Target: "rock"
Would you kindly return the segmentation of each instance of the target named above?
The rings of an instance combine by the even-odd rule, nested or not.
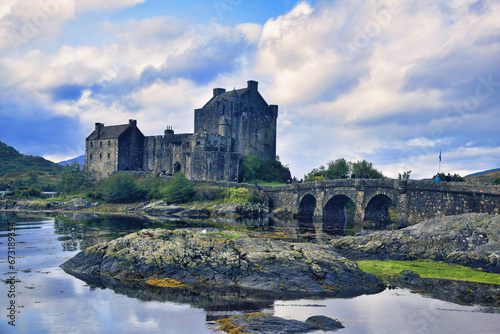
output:
[[[49,202],[33,200],[19,199],[18,200],[10,199],[0,201],[0,209],[18,211],[22,210],[27,211],[44,211],[67,210],[77,210],[95,207],[99,205],[98,203],[89,201],[80,198],[76,198],[66,202],[52,201]]]
[[[327,245],[304,243],[296,243],[260,238],[252,238],[246,235],[228,231],[202,233],[204,232],[181,230],[170,231],[159,229],[146,229],[106,243],[93,246],[79,253],[60,267],[71,273],[127,279],[170,278],[189,285],[227,286],[266,291],[314,294],[322,293],[334,296],[352,296],[367,293],[377,293],[384,289],[383,285],[375,276],[362,272],[356,264],[339,255]]]
[[[269,212],[266,206],[262,204],[238,203],[229,203],[225,205],[215,205],[213,213],[216,215],[236,217],[261,217],[268,214]]]
[[[291,333],[305,333],[320,330],[330,330],[344,328],[339,322],[330,318],[323,316],[316,316],[308,318],[305,322],[294,320],[289,320],[263,313],[258,312],[217,320],[216,322],[220,325],[219,329],[230,333],[234,333],[238,332],[262,334]]]
[[[340,321],[324,316],[319,315],[321,316],[312,316],[307,319],[306,318],[306,323],[308,323],[316,327],[317,329],[325,331],[330,331],[338,329],[345,328],[344,327]]]
[[[382,231],[360,236],[337,238],[331,242],[333,248],[348,258],[354,260],[368,259],[379,260],[405,260],[428,259],[467,266],[474,268],[480,268],[489,272],[500,273],[500,215],[493,215],[477,213],[444,217],[430,220],[396,231]]]
[[[500,285],[486,284],[458,281],[453,281],[445,279],[437,279],[423,278],[411,271],[403,271],[392,278],[386,277],[390,284],[403,288],[409,289],[433,298],[466,305],[475,304],[498,307],[500,306]]]
[[[413,272],[408,270],[404,270],[394,277],[394,280],[399,283],[400,287],[401,285],[406,286],[410,286],[414,288],[424,286],[425,284],[424,280],[417,274]]]
[[[190,208],[179,212],[177,212],[177,215],[182,216],[201,217],[208,217],[210,216],[210,212],[208,209],[204,208]]]
[[[89,201],[80,198],[76,198],[66,202],[60,203],[62,207],[73,210],[77,210],[86,208],[90,208],[95,207],[99,205],[98,203]]]
[[[145,213],[155,215],[173,215],[180,212],[184,211],[185,209],[181,207],[173,205],[169,205],[167,202],[163,201],[158,201],[150,203],[146,203],[134,209],[134,211],[144,212]]]

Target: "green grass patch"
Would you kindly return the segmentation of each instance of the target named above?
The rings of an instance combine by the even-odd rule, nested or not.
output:
[[[410,270],[423,278],[431,278],[455,280],[481,283],[494,284],[500,285],[500,274],[489,273],[467,267],[428,260],[404,261],[395,261],[389,260],[385,261],[369,260],[364,261],[356,261],[360,269],[367,273],[371,273],[380,278],[394,276],[405,270]]]
[[[270,186],[277,186],[286,185],[286,183],[284,182],[272,181],[274,182],[268,182],[260,180],[257,180],[257,182],[259,185]]]
[[[241,238],[243,237],[242,235],[223,232],[211,232],[207,233],[207,235],[213,238],[222,238],[230,240]]]

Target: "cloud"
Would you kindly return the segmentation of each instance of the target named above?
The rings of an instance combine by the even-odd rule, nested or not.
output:
[[[498,20],[500,4],[492,0],[418,1],[377,0],[359,1],[326,1],[317,3],[299,2],[290,12],[270,19],[262,25],[246,23],[228,26],[212,21],[202,24],[167,16],[119,21],[104,21],[97,29],[112,36],[113,42],[75,46],[66,45],[49,52],[37,47],[37,41],[53,39],[69,20],[78,21],[83,12],[96,11],[103,13],[141,3],[133,0],[100,2],[67,0],[60,4],[59,14],[52,17],[29,42],[31,50],[23,49],[23,43],[15,56],[8,53],[0,57],[0,70],[4,77],[0,85],[0,117],[14,110],[13,119],[25,119],[43,114],[44,119],[70,120],[82,142],[97,122],[112,124],[126,123],[130,117],[137,119],[141,130],[148,135],[161,134],[166,125],[172,125],[177,132],[192,132],[193,108],[201,107],[211,96],[212,87],[244,87],[246,80],[259,80],[259,89],[268,103],[279,105],[278,130],[278,152],[282,162],[289,165],[295,175],[302,176],[314,168],[340,157],[353,161],[366,159],[391,177],[411,168],[413,178],[428,177],[434,173],[436,149],[457,154],[450,169],[466,171],[472,168],[485,169],[498,167],[500,160],[479,155],[494,156],[495,148],[500,146],[496,126],[500,120],[498,109],[500,102],[500,24]],[[16,1],[5,1],[0,6],[0,50],[12,49],[5,32],[18,31],[37,14],[38,1],[28,0],[20,4]],[[465,155],[460,160],[460,153],[476,152],[474,163]],[[47,146],[46,154],[56,154],[56,149]]]
[[[100,0],[75,0],[76,6],[79,11],[97,11],[114,9],[126,7],[132,7],[138,4],[144,3],[147,0],[108,0],[104,1]],[[58,0],[61,1],[70,1],[68,0]]]
[[[266,94],[287,111],[287,120],[279,119],[279,140],[286,138],[287,143],[278,147],[282,162],[292,161],[292,166],[300,166],[298,176],[318,166],[318,152],[323,152],[322,164],[339,157],[351,157],[373,161],[377,168],[388,169],[389,176],[398,176],[393,166],[421,167],[421,163],[433,154],[428,149],[440,144],[447,148],[460,147],[473,139],[477,146],[494,147],[500,144],[491,127],[479,118],[496,119],[489,110],[499,105],[500,71],[494,59],[500,55],[500,24],[495,20],[500,11],[500,5],[492,1],[437,2],[433,1],[408,2],[394,1],[340,1],[333,3],[323,3],[314,9],[307,3],[300,4],[290,13],[268,21],[264,26],[255,64],[255,72],[269,76],[272,83]],[[414,168],[413,177],[424,177],[431,171],[423,168]],[[466,171],[467,160],[456,160],[457,167]],[[311,164],[300,158],[301,154],[311,159]],[[490,136],[480,135],[485,130]]]

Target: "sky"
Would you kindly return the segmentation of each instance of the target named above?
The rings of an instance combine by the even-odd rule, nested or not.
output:
[[[354,161],[366,160],[390,178],[411,170],[411,179],[430,178],[438,171],[463,175],[500,167],[500,2],[496,0],[335,0],[300,1],[212,0],[208,1],[128,0],[2,0],[0,4],[0,140],[24,154],[39,155],[57,163],[84,154],[85,139],[99,122],[109,125],[124,124],[135,118],[143,135],[161,135],[168,124],[177,133],[192,133],[194,129],[194,109],[202,107],[211,97],[213,88],[245,88],[248,80],[258,80],[260,93],[268,103],[279,105],[277,151],[280,160],[299,178],[316,168],[338,158]]]

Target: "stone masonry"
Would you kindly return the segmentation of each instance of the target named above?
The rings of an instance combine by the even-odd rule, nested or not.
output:
[[[130,120],[128,124],[123,125],[105,126],[101,123],[96,123],[95,129],[86,140],[86,164],[88,168],[95,171],[99,178],[104,178],[115,172],[139,170],[170,174],[180,171],[184,172],[186,176],[201,180],[219,180],[232,181],[237,178],[240,159],[256,154],[261,160],[276,159],[276,135],[278,106],[267,104],[258,91],[258,82],[249,80],[246,88],[228,91],[222,88],[215,88],[211,99],[201,108],[195,110],[193,134],[175,134],[173,128],[168,126],[162,135],[145,137],[139,129],[135,120]]]
[[[294,216],[316,218],[332,221],[341,229],[345,228],[346,216],[345,206],[350,199],[356,206],[354,221],[356,230],[360,231],[364,229],[382,229],[388,225],[403,227],[433,218],[466,213],[479,212],[493,214],[500,214],[500,186],[474,183],[419,181],[415,180],[403,181],[387,179],[346,179],[342,180],[319,181],[274,187],[265,186],[261,187],[268,197],[273,210],[286,210]],[[397,217],[394,222],[389,215],[389,208],[392,204],[397,210]]]

